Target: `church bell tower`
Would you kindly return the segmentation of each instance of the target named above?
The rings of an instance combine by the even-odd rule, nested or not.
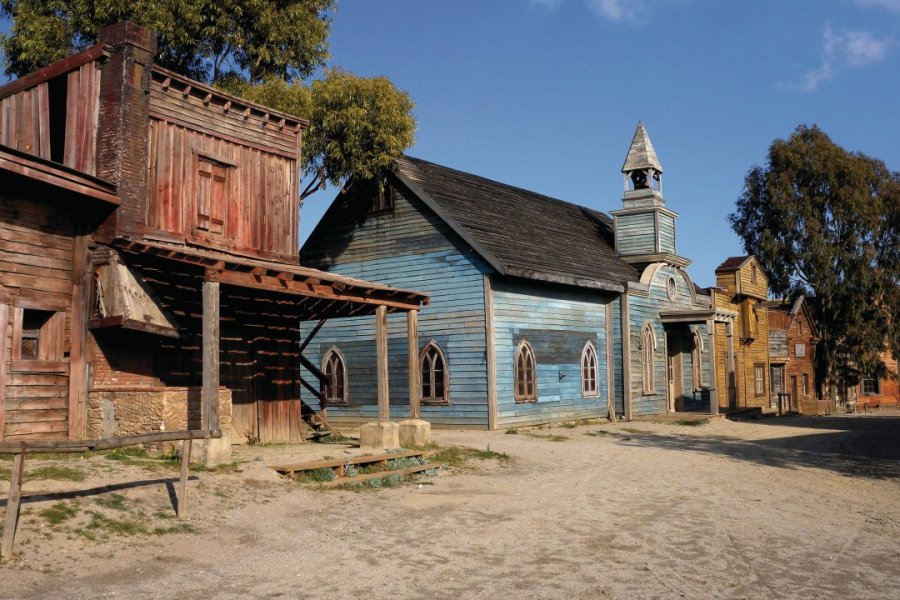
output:
[[[662,180],[663,170],[643,123],[639,121],[622,169],[624,184],[623,208],[610,213],[614,219],[615,241],[616,251],[623,260],[638,267],[658,262],[663,262],[683,268],[691,262],[676,255],[675,236],[675,220],[678,214],[666,208],[662,190]]]

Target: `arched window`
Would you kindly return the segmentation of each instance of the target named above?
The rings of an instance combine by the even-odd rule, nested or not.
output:
[[[584,346],[581,357],[581,370],[582,396],[586,397],[593,396],[599,396],[598,379],[598,361],[596,351],[592,342],[588,341]]]
[[[515,402],[532,402],[536,401],[536,360],[532,349],[530,345],[527,341],[523,340],[516,349],[514,370],[515,382]]]
[[[421,394],[421,403],[426,404],[449,404],[449,382],[446,359],[440,348],[434,341],[430,341],[420,352]]]
[[[693,378],[693,387],[696,391],[702,388],[702,367],[703,337],[699,330],[695,329],[693,333],[692,364]]]
[[[325,400],[327,404],[346,404],[348,401],[348,390],[347,373],[344,358],[340,352],[336,347],[332,347],[323,357],[322,366],[322,370],[326,377],[323,393]]]
[[[643,394],[653,394],[656,392],[655,387],[655,377],[654,368],[655,362],[656,340],[654,329],[650,322],[646,322],[643,327],[641,335],[642,379],[642,386]]]

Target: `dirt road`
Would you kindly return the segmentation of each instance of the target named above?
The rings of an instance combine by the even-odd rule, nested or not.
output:
[[[35,535],[36,517],[25,523],[17,557],[0,568],[0,598],[493,598],[891,598],[900,598],[900,416],[875,416],[774,419],[744,423],[718,421],[700,426],[638,422],[536,430],[517,434],[437,431],[435,441],[507,453],[511,460],[478,462],[478,469],[441,475],[424,484],[368,492],[324,491],[279,480],[264,468],[286,449],[250,449],[240,473],[199,475],[192,483],[192,520],[197,532],[113,537],[95,543],[76,535]],[[163,485],[120,490],[121,495],[156,494],[165,502]]]

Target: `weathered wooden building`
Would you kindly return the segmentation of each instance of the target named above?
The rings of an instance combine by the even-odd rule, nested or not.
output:
[[[768,291],[768,280],[757,259],[753,256],[729,257],[716,270],[716,287],[710,290],[714,305],[718,310],[730,312],[736,316],[734,324],[724,323],[717,325],[715,338],[717,342],[716,377],[720,386],[728,389],[728,394],[720,397],[720,410],[731,411],[752,408],[769,409],[775,406],[776,398],[770,394],[769,325],[769,314],[766,306]]]
[[[830,412],[828,404],[817,392],[815,381],[815,353],[818,340],[817,331],[804,296],[800,296],[792,303],[773,301],[765,302],[768,318],[768,328],[771,394],[778,403],[780,395],[782,411],[800,413],[807,415],[820,415]]]
[[[857,387],[857,404],[860,410],[867,410],[871,408],[886,406],[900,407],[900,383],[897,378],[900,374],[897,358],[893,356],[891,352],[886,350],[882,353],[881,358],[884,362],[889,372],[888,377],[874,377],[863,374]]]
[[[391,370],[403,374],[409,361],[418,362],[422,381],[417,391],[422,417],[438,425],[497,428],[603,416],[662,413],[679,410],[707,410],[715,392],[709,367],[711,322],[716,318],[708,297],[698,293],[684,270],[689,261],[675,255],[674,214],[665,208],[658,184],[662,171],[641,123],[623,168],[626,184],[624,208],[612,218],[600,212],[414,158],[402,157],[382,187],[372,182],[352,181],[338,196],[301,251],[301,262],[344,275],[373,279],[428,292],[433,302],[418,315],[419,355],[410,357],[402,338],[402,321],[391,322]],[[331,379],[326,391],[330,419],[336,423],[372,420],[376,407],[370,363],[375,348],[370,324],[350,319],[325,325],[309,348],[320,356],[321,368]],[[390,397],[409,400],[408,390],[395,385]]]
[[[104,29],[98,45],[0,88],[0,170],[13,185],[3,186],[0,219],[0,338],[6,339],[0,362],[0,437],[102,437],[153,430],[220,425],[238,440],[291,441],[299,439],[302,418],[312,413],[301,401],[299,322],[346,316],[417,310],[427,296],[301,267],[297,259],[299,162],[304,121],[227,95],[154,65],[155,36],[141,28],[124,23]]]

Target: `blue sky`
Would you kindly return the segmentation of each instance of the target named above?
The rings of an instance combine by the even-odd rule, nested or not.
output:
[[[879,158],[900,171],[900,0],[341,0],[333,17],[330,64],[364,76],[387,75],[416,102],[417,135],[411,155],[607,212],[621,207],[623,185],[620,170],[638,120],[643,119],[663,167],[663,185],[667,206],[678,213],[677,245],[678,253],[694,262],[688,270],[697,284],[712,285],[715,267],[728,256],[743,253],[726,220],[742,190],[744,176],[751,165],[763,163],[771,141],[789,136],[798,124],[817,124],[843,147]],[[301,240],[305,239],[337,192],[330,188],[308,198],[301,213]]]
[[[715,268],[725,257],[743,252],[726,219],[741,192],[745,174],[753,164],[762,164],[771,141],[789,136],[798,124],[817,124],[840,145],[884,160],[891,169],[900,171],[900,0],[796,0],[792,2],[731,0],[345,0],[333,17],[332,64],[364,76],[386,75],[413,97],[418,128],[411,155],[607,212],[621,207],[623,185],[620,170],[638,120],[643,119],[664,169],[663,184],[667,206],[678,213],[677,252],[694,262],[688,270],[697,284],[712,285]],[[305,239],[335,193],[328,189],[307,199],[301,217],[301,238]]]

